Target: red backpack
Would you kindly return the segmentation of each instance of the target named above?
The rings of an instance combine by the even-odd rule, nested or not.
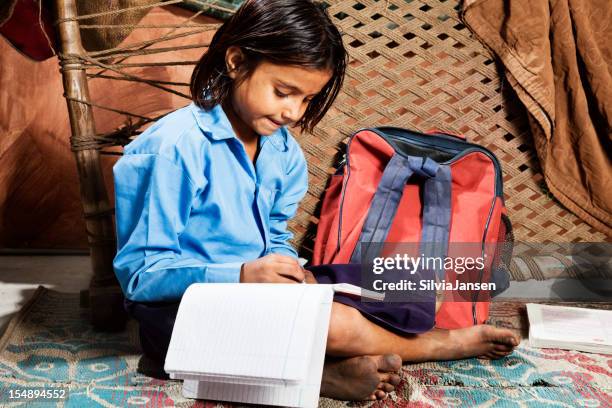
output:
[[[484,265],[477,278],[482,282],[493,282],[495,286],[494,295],[506,289],[509,284],[507,265],[513,239],[510,224],[504,204],[501,167],[496,157],[484,147],[468,142],[462,137],[434,131],[425,134],[400,128],[383,127],[359,130],[350,138],[343,162],[331,179],[323,200],[314,248],[313,265],[361,263],[361,250],[372,242],[409,243],[431,242],[436,244],[437,255],[446,256],[452,243],[477,243]],[[435,315],[435,326],[450,329],[484,323],[488,317],[490,296],[482,297],[477,294],[465,301],[445,299]],[[445,265],[442,269],[442,279],[456,272]]]

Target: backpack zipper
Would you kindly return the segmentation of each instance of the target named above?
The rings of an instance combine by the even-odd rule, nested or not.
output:
[[[362,129],[355,133],[351,138],[360,131],[367,130],[372,131],[388,141],[393,145],[395,149],[399,154],[404,155],[396,146],[393,139],[406,139],[418,146],[425,147],[432,147],[450,153],[458,154],[451,159],[440,164],[450,164],[467,154],[476,151],[481,152],[491,159],[494,165],[496,178],[495,189],[496,196],[503,198],[503,179],[501,171],[501,165],[498,159],[491,151],[484,147],[477,144],[465,141],[455,137],[441,134],[436,134],[424,135],[416,133],[412,133],[404,129],[393,127],[384,127],[380,128],[368,128]],[[388,134],[384,131],[400,131],[408,134]],[[427,140],[434,138],[440,139],[433,143],[428,143]]]

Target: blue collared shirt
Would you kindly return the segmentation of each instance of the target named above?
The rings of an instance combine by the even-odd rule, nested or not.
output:
[[[296,257],[296,252],[287,241],[293,236],[287,229],[287,222],[294,214],[307,189],[307,170],[305,158],[298,144],[285,128],[281,128],[271,135],[260,138],[260,152],[254,167],[241,141],[237,138],[225,113],[219,105],[207,112],[193,103],[161,118],[126,147],[123,156],[113,167],[118,251],[114,260],[114,269],[125,295],[130,300],[144,302],[179,300],[189,285],[198,282],[239,282],[241,264],[274,252]]]

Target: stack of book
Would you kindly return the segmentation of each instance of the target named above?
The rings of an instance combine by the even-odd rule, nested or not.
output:
[[[171,378],[184,380],[183,396],[192,398],[295,407],[317,407],[332,303],[334,291],[341,291],[358,296],[363,294],[361,288],[350,285],[302,284],[194,284],[189,287],[181,301],[164,367]],[[384,295],[369,293],[373,299],[382,300]]]
[[[530,324],[529,333],[529,345],[538,348],[555,348],[605,354],[612,354],[612,311],[572,307],[554,306],[538,304],[527,304],[527,311]]]

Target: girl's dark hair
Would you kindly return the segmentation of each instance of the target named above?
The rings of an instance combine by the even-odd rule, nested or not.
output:
[[[312,131],[314,127],[323,117],[337,96],[341,88],[347,63],[347,57],[340,33],[321,6],[309,0],[246,0],[233,16],[222,25],[214,35],[208,50],[202,57],[194,69],[191,79],[190,88],[192,99],[198,106],[207,110],[218,104],[226,102],[231,95],[232,81],[227,72],[225,60],[226,50],[231,46],[238,46],[245,56],[244,73],[238,80],[244,80],[263,61],[281,65],[292,65],[310,68],[331,70],[332,77],[319,93],[310,102],[303,116],[297,124],[304,130]]]

